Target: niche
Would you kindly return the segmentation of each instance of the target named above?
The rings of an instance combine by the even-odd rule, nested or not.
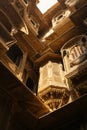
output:
[[[18,66],[19,66],[21,61],[23,57],[23,54],[21,50],[18,46],[18,45],[15,44],[11,46],[7,52],[7,56]]]

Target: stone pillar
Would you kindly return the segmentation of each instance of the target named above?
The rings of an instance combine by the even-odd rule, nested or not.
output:
[[[23,54],[23,57],[21,63],[20,62],[19,72],[17,76],[18,76],[20,80],[24,80],[22,78],[25,65],[27,57],[27,53]]]

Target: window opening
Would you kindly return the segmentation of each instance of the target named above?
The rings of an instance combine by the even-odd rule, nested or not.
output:
[[[7,51],[7,55],[18,67],[20,63],[23,56],[23,54],[20,48],[15,44],[14,45],[10,47],[11,48]]]

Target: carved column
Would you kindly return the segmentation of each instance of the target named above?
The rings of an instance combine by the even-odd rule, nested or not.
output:
[[[23,56],[22,60],[20,64],[18,78],[19,76],[20,80],[23,80],[23,78],[22,78],[25,65],[27,57],[27,53],[23,54]]]

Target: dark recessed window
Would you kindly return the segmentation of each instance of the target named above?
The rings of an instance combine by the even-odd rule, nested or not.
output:
[[[23,54],[20,48],[15,44],[14,45],[10,47],[9,51],[7,51],[7,55],[18,67],[23,56]]]
[[[34,84],[33,80],[29,77],[27,80],[26,84],[30,90],[33,90],[34,86]]]

